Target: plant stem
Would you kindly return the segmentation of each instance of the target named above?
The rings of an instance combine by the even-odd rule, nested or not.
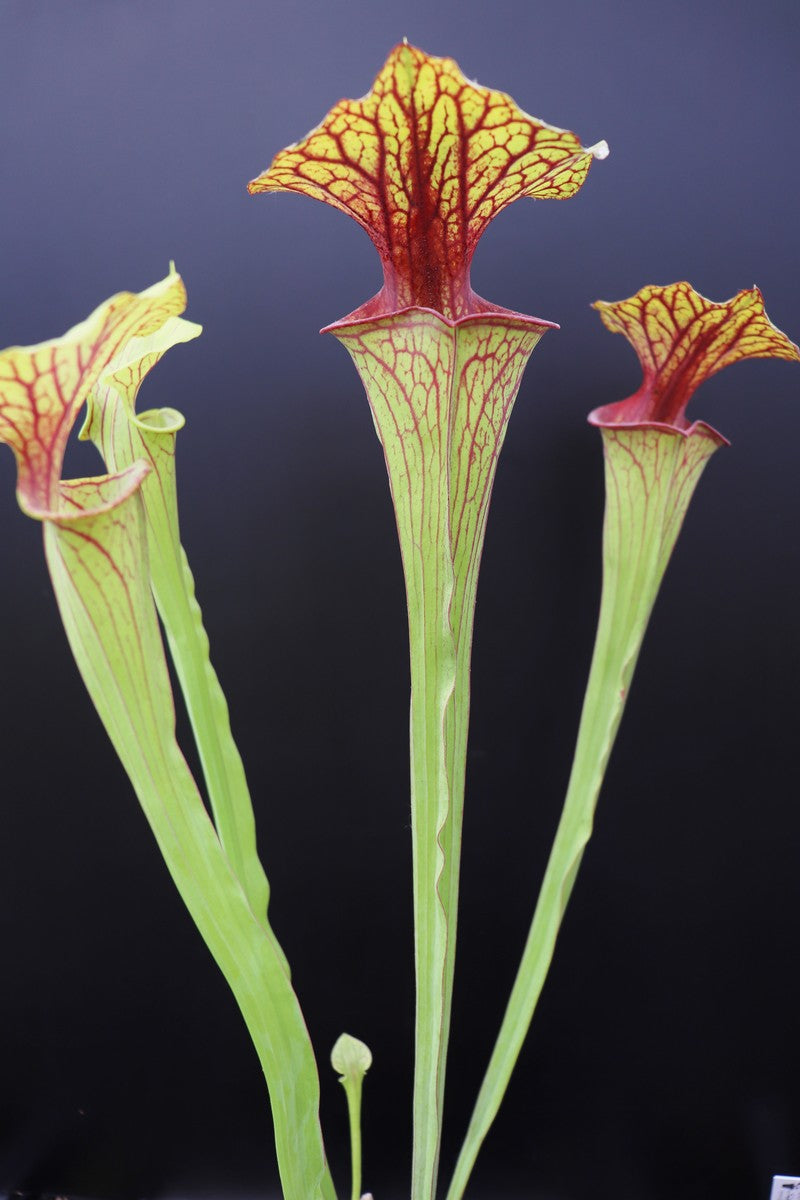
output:
[[[361,1128],[361,1088],[347,1088],[347,1097],[350,1131],[351,1157],[351,1200],[360,1200],[361,1192],[362,1163]]]

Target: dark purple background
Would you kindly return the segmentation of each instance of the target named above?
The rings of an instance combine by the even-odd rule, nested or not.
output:
[[[408,1172],[412,999],[407,765],[407,674],[402,579],[383,464],[361,388],[344,350],[315,331],[365,300],[379,285],[378,259],[363,233],[338,213],[294,197],[247,197],[244,186],[283,145],[302,136],[339,97],[363,95],[392,45],[405,36],[431,53],[454,55],[467,75],[510,92],[525,110],[612,148],[574,201],[515,205],[485,235],[473,270],[476,290],[498,303],[560,322],[529,365],[499,470],[485,554],[476,631],[461,941],[444,1162],[452,1162],[515,969],[563,793],[592,643],[598,593],[602,481],[599,435],[584,423],[589,408],[624,397],[639,381],[632,352],[605,332],[588,304],[684,277],[715,301],[758,282],[775,324],[800,337],[797,132],[798,0],[728,0],[386,3],[41,2],[0,3],[1,346],[57,336],[115,290],[146,288],[176,259],[204,337],[172,352],[146,385],[143,405],[174,404],[188,414],[180,452],[183,533],[255,797],[263,856],[274,888],[273,922],[286,947],[322,1066],[324,1118],[339,1190],[346,1192],[345,1102],[325,1059],[342,1028],[368,1040],[376,1060],[366,1086],[365,1183],[382,1200],[403,1195]],[[600,1200],[767,1199],[772,1172],[800,1173],[800,1095],[797,1082],[800,919],[800,768],[798,764],[800,370],[782,362],[740,365],[708,384],[693,409],[732,439],[702,480],[652,623],[557,958],[514,1083],[474,1179],[474,1196]],[[45,573],[37,528],[16,511],[11,454],[1,460],[3,819],[0,924],[4,984],[0,1024],[0,1185],[68,1190],[111,1199],[179,1192],[274,1192],[276,1181],[263,1080],[232,1001],[183,910],[70,661]],[[75,475],[98,470],[91,447],[73,446],[66,468]]]

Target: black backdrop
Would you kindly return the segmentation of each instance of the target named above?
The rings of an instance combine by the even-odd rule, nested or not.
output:
[[[461,937],[444,1162],[452,1162],[515,968],[567,777],[597,610],[602,492],[601,447],[584,414],[637,386],[634,354],[604,331],[588,303],[683,277],[717,301],[757,281],[774,322],[798,338],[797,87],[800,11],[795,0],[604,1],[332,3],[5,0],[0,4],[1,346],[59,335],[115,290],[149,286],[176,260],[204,337],[172,352],[147,383],[143,404],[175,404],[189,416],[180,444],[183,533],[255,798],[263,856],[274,888],[273,921],[288,953],[322,1067],[324,1118],[341,1190],[347,1173],[344,1100],[325,1059],[342,1028],[364,1037],[376,1056],[366,1089],[366,1182],[381,1200],[404,1194],[408,1163],[412,1015],[405,621],[400,567],[381,455],[355,372],[341,347],[315,330],[364,301],[379,286],[378,260],[363,233],[339,214],[295,197],[246,197],[244,184],[341,97],[363,95],[392,45],[405,36],[432,53],[454,55],[468,76],[509,91],[526,110],[612,148],[574,201],[515,205],[485,235],[473,270],[476,289],[498,303],[562,323],[536,350],[523,384],[495,485],[476,624]],[[797,735],[800,579],[797,368],[769,362],[740,365],[707,384],[693,409],[732,439],[706,470],[659,600],[551,977],[507,1101],[474,1178],[474,1196],[620,1200],[767,1197],[772,1172],[800,1172],[800,1108],[797,1085],[800,895]],[[0,1185],[118,1197],[204,1192],[275,1194],[276,1179],[263,1082],[234,1006],[178,900],[70,661],[45,573],[37,527],[16,511],[11,454],[0,461],[3,821],[1,856]],[[74,476],[98,469],[91,447],[72,446],[67,468]]]

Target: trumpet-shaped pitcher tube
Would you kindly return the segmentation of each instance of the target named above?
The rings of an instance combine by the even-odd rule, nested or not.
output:
[[[724,304],[713,304],[684,282],[664,287],[646,287],[628,301],[595,304],[610,331],[624,333],[638,353],[644,376],[639,390],[626,400],[593,411],[588,419],[602,430],[605,467],[606,503],[603,531],[603,585],[598,629],[567,795],[517,977],[448,1193],[448,1200],[460,1200],[482,1143],[497,1112],[537,1004],[552,957],[558,932],[592,827],[597,800],[653,604],[695,488],[710,457],[726,440],[706,423],[687,421],[686,408],[694,391],[703,380],[730,363],[753,357],[800,358],[799,349],[768,321],[758,289],[742,292]]]
[[[377,295],[329,329],[348,349],[362,378],[385,455],[400,541],[408,604],[411,666],[411,785],[417,990],[412,1187],[413,1200],[432,1200],[437,1174],[453,976],[469,695],[469,663],[478,569],[494,472],[525,362],[550,324],[491,305],[471,291],[470,266],[478,240],[493,217],[517,197],[568,198],[581,187],[593,159],[608,153],[604,142],[586,150],[574,135],[528,116],[506,95],[469,82],[452,60],[434,58],[404,43],[393,50],[367,97],[341,101],[304,140],[278,154],[269,169],[250,184],[250,192],[289,190],[321,199],[353,217],[368,233],[381,257],[384,283]]]

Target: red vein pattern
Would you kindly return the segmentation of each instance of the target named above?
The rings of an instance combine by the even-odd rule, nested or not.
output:
[[[635,349],[643,369],[643,381],[636,393],[624,400],[593,411],[589,420],[596,425],[659,423],[684,431],[690,428],[685,413],[689,401],[700,383],[730,364],[750,358],[771,357],[800,361],[800,349],[769,321],[759,288],[744,290],[726,302],[714,303],[702,297],[685,281],[664,287],[646,286],[630,299],[614,303],[598,301],[594,304],[609,331],[623,334]]]
[[[84,321],[59,338],[30,347],[13,347],[0,354],[0,441],[6,442],[15,454],[18,470],[17,494],[23,510],[40,519],[59,515],[61,472],[66,443],[82,405],[117,353],[133,338],[147,336],[185,308],[186,296],[180,276],[174,274],[141,294],[120,293],[102,304]]]
[[[487,308],[469,287],[469,267],[477,242],[491,220],[506,206],[522,196],[563,199],[574,195],[584,182],[593,158],[607,154],[605,142],[585,150],[573,133],[549,125],[522,112],[508,95],[468,82],[453,59],[432,57],[405,43],[394,48],[368,95],[360,100],[342,100],[304,140],[278,153],[270,167],[248,185],[251,193],[287,190],[317,198],[352,216],[366,230],[382,258],[384,288],[359,316],[378,315],[411,306],[428,307],[451,319]]]
[[[451,324],[435,313],[401,313],[378,320],[336,325],[332,330],[351,354],[364,385],[384,449],[404,554],[431,541],[437,497],[444,491],[449,503],[445,522],[456,581],[452,617],[457,626],[464,587],[477,569],[493,480],[508,421],[527,361],[548,325],[525,318],[511,319],[494,314],[470,317]]]
[[[721,444],[718,435],[703,423],[698,423],[687,437],[680,430],[649,425],[642,427],[608,426],[602,428],[608,494],[607,521],[613,520],[615,530],[606,529],[606,539],[613,538],[617,563],[645,562],[652,539],[657,547],[656,564],[659,573],[663,573],[675,544],[695,488],[708,461]],[[645,578],[645,568],[638,578]]]

